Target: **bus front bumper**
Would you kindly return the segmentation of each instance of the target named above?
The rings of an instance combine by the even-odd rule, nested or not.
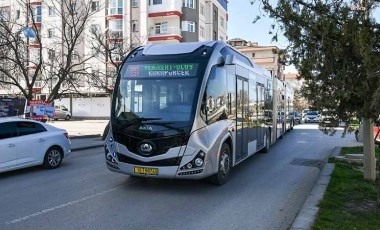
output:
[[[136,165],[120,162],[114,163],[106,161],[108,169],[111,171],[134,176],[156,178],[179,179],[200,179],[205,178],[213,174],[213,170],[211,162],[205,162],[204,166],[200,168],[196,168],[187,170],[179,170],[179,166],[167,166],[163,167],[149,166],[144,166]]]

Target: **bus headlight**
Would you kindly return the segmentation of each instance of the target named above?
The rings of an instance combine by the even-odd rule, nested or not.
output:
[[[104,148],[105,152],[105,156],[106,160],[111,162],[117,164],[117,163],[115,158],[116,157],[111,154],[117,155],[115,153],[111,153],[107,145],[105,145]]]
[[[187,163],[179,169],[184,170],[189,169],[202,167],[204,165],[204,161],[206,154],[202,151],[200,151],[191,161]]]
[[[195,164],[197,167],[201,167],[203,164],[203,159],[199,158],[196,158],[195,160]]]

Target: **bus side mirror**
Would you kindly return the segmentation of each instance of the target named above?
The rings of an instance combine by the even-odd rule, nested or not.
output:
[[[224,66],[225,65],[225,61],[223,57],[221,56],[220,56],[217,61],[216,65],[219,67]]]
[[[235,57],[235,55],[229,54],[226,56],[225,65],[232,65],[236,64]]]

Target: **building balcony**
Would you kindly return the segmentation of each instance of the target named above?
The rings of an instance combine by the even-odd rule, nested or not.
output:
[[[106,18],[108,21],[113,20],[118,20],[123,19],[123,15],[121,14],[113,14],[111,15],[107,15]]]
[[[42,0],[31,0],[28,4],[31,6],[38,6],[42,5]]]
[[[148,40],[151,41],[164,41],[173,40],[182,41],[181,30],[179,27],[168,27],[164,28],[154,28],[150,30]]]
[[[37,38],[32,39],[34,38],[30,39],[29,41],[29,44],[28,45],[29,49],[37,49],[41,48],[39,42],[38,44]]]
[[[174,0],[163,0],[163,4],[151,5],[148,8],[148,17],[173,17],[173,16],[177,17],[181,17],[182,15],[182,1]]]

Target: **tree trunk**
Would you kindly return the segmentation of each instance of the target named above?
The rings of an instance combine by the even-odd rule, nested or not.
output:
[[[373,130],[373,123],[371,119],[367,118],[363,118],[363,125],[362,123],[363,131],[363,157],[364,175],[364,179],[368,180],[375,181],[376,177],[376,172],[375,151],[374,139]]]
[[[379,171],[379,173],[377,177],[378,184],[377,199],[377,205],[380,209],[380,160],[378,159],[376,159],[377,167],[377,171]],[[377,145],[379,152],[380,150],[380,144],[379,142],[378,147]]]

